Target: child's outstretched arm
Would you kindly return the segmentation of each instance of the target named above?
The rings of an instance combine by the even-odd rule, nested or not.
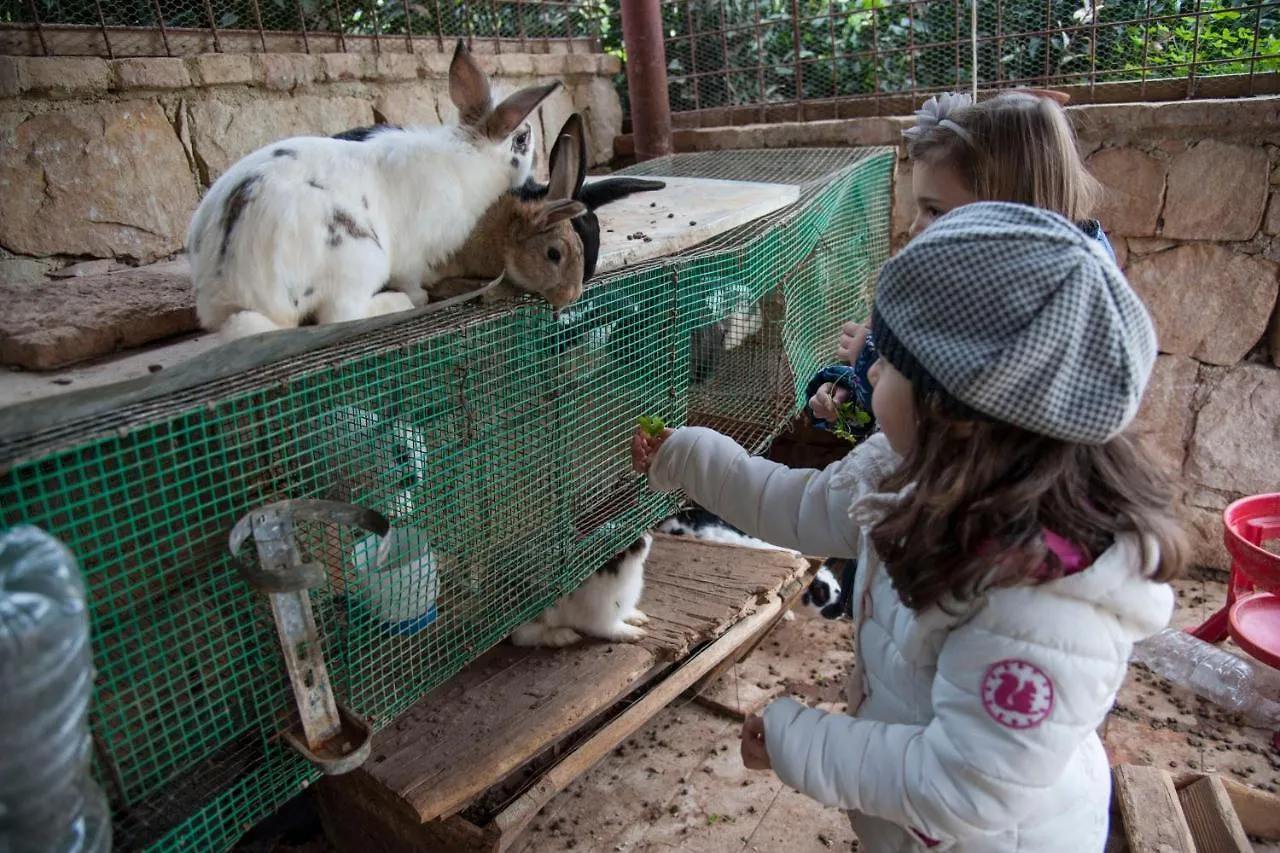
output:
[[[765,711],[765,743],[772,766],[783,782],[823,803],[891,821],[924,837],[941,842],[958,842],[1013,827],[1030,815],[1107,714],[1124,677],[1132,639],[1116,620],[1099,617],[1083,602],[1057,598],[1059,612],[1045,620],[1043,609],[1029,608],[1040,616],[1037,625],[1026,612],[1026,589],[999,592],[1011,597],[999,607],[991,604],[969,622],[952,630],[941,652],[931,694],[935,718],[926,725],[891,724],[810,709],[787,698],[775,702]],[[992,610],[1023,610],[1022,618],[995,617]]]
[[[683,489],[694,501],[750,535],[782,547],[825,556],[857,557],[861,533],[849,516],[849,509],[857,495],[857,487],[846,477],[839,480],[846,485],[833,485],[832,476],[840,461],[824,470],[794,469],[749,454],[734,441],[708,428],[685,427],[665,435],[655,455],[644,456],[636,466],[643,471],[647,467],[650,486],[659,492]],[[633,441],[633,459],[638,451]]]

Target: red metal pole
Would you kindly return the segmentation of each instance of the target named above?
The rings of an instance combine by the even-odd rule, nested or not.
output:
[[[673,150],[671,121],[660,0],[621,0],[621,14],[625,47],[631,118],[637,162],[671,154]]]

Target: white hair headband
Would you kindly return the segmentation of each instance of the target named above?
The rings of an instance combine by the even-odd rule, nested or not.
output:
[[[970,134],[957,123],[948,117],[958,110],[969,107],[973,102],[973,98],[969,95],[961,93],[945,93],[939,96],[930,97],[915,114],[917,122],[914,126],[903,131],[903,136],[914,141],[925,134],[934,127],[943,127],[953,132],[972,146],[973,140]]]

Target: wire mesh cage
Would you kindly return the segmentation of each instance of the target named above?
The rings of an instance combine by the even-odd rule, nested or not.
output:
[[[1012,85],[1099,87],[1115,83],[1181,81],[1180,87],[1126,88],[1120,97],[1184,97],[1204,90],[1203,78],[1232,78],[1233,87],[1222,92],[1243,95],[1275,91],[1274,79],[1280,68],[1280,3],[1275,0],[1048,0],[787,0],[667,0],[661,4],[671,106],[677,125],[712,125],[909,111],[923,96],[940,91]]]
[[[629,467],[628,440],[639,414],[720,427],[756,452],[765,448],[797,407],[804,381],[832,352],[840,321],[866,314],[874,274],[888,253],[893,151],[887,148],[676,155],[628,170],[640,174],[768,181],[799,186],[798,202],[683,252],[602,276],[573,307],[556,316],[532,299],[387,322],[370,331],[256,363],[247,342],[229,350],[246,359],[243,369],[184,383],[176,372],[162,392],[105,390],[74,415],[53,415],[38,402],[0,419],[0,499],[4,524],[33,523],[62,539],[80,558],[89,586],[97,684],[92,714],[97,773],[112,800],[118,850],[220,850],[318,775],[314,768],[281,742],[292,701],[268,607],[240,577],[226,538],[237,517],[281,500],[324,499],[358,504],[386,516],[392,527],[385,544],[361,529],[314,521],[294,526],[302,557],[325,566],[328,580],[309,593],[332,685],[339,699],[378,729],[568,590],[676,506],[676,497],[651,492]],[[337,326],[279,334],[320,335]]]

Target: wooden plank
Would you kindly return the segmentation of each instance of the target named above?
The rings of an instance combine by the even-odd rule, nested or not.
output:
[[[1280,795],[1266,792],[1226,776],[1219,777],[1246,834],[1266,840],[1280,840]],[[1185,773],[1175,777],[1175,787],[1181,789],[1193,784],[1206,775],[1199,773]]]
[[[497,816],[492,824],[500,836],[499,852],[509,848],[521,831],[552,798],[643,725],[687,688],[747,642],[774,623],[784,610],[780,599],[775,598],[751,616],[737,624],[709,646],[688,660],[647,694],[576,749],[552,769],[532,788]]]
[[[1155,768],[1132,765],[1119,765],[1114,770],[1115,794],[1131,853],[1196,853],[1190,830],[1182,813],[1173,781],[1168,773]]]
[[[1253,849],[1236,814],[1220,777],[1209,775],[1178,791],[1178,797],[1195,843],[1196,853],[1252,853]]]
[[[519,650],[504,644],[483,658],[483,665],[469,667],[441,691],[416,704],[375,738],[371,760],[361,771],[406,802],[421,822],[453,813],[547,744],[572,730],[602,706],[612,702],[655,665],[654,653],[637,645],[600,646],[592,643],[564,650]]]
[[[525,650],[504,644],[488,652],[436,692],[420,701],[375,736],[370,762],[348,776],[347,785],[360,788],[386,809],[422,822],[456,813],[482,792],[621,697],[663,662],[683,658],[694,648],[720,636],[766,601],[776,601],[783,586],[797,584],[808,568],[807,562],[787,552],[762,551],[657,534],[646,567],[646,591],[640,607],[649,615],[648,636],[636,645],[588,641],[565,650]]]

